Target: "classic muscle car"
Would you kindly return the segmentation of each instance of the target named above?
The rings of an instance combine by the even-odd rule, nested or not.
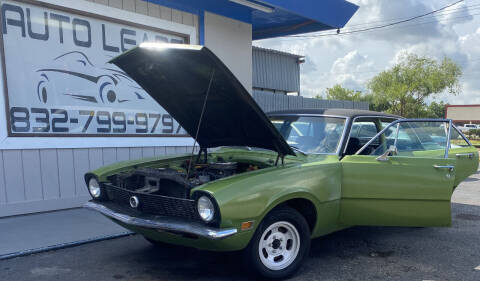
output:
[[[93,199],[84,206],[98,211],[115,222],[143,236],[154,244],[169,243],[216,251],[242,251],[249,268],[266,278],[284,278],[294,273],[307,256],[311,239],[351,226],[449,226],[451,222],[451,196],[458,184],[478,169],[478,152],[450,120],[426,119],[404,119],[399,116],[369,111],[337,109],[309,109],[264,113],[225,65],[207,48],[199,46],[144,44],[112,60],[177,120],[198,143],[199,153],[122,162],[87,173],[84,180]]]

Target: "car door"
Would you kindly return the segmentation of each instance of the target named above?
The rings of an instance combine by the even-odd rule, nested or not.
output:
[[[347,155],[341,161],[343,170],[342,179],[342,195],[339,221],[345,225],[378,225],[401,226],[448,226],[451,222],[450,201],[454,186],[456,157],[449,157],[447,148],[449,121],[445,120],[415,120],[401,119],[390,124],[354,155]],[[392,151],[392,155],[388,155],[387,151]]]
[[[476,147],[472,146],[466,137],[453,125],[451,132],[450,142],[449,157],[453,157],[456,158],[456,174],[454,184],[454,186],[458,186],[459,183],[464,180],[469,176],[477,171],[479,162],[478,155],[478,151]]]

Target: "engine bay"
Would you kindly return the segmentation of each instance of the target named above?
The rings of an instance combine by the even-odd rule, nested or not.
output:
[[[213,181],[238,174],[263,168],[268,166],[260,163],[251,163],[227,161],[219,157],[213,162],[206,161],[202,163],[191,163],[190,160],[185,160],[180,163],[174,163],[157,167],[141,167],[137,168],[132,171],[119,173],[109,177],[109,181],[116,186],[131,191],[148,194],[182,198],[189,198],[191,189],[197,186]]]

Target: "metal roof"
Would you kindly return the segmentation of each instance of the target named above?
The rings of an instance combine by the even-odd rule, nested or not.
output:
[[[357,10],[358,6],[344,0],[294,0],[287,1],[285,0],[144,0],[146,1],[173,8],[196,14],[202,17],[205,11],[210,12],[245,22],[252,24],[252,40],[263,39],[295,34],[341,28],[347,23]]]
[[[300,92],[300,60],[303,56],[267,49],[257,47],[253,47],[252,52],[252,83],[253,88],[263,89],[286,92]]]
[[[256,46],[252,46],[252,49],[255,51],[263,51],[284,56],[289,56],[299,58],[305,58],[305,56],[304,55],[300,55],[292,53],[281,51],[273,49],[265,48]]]

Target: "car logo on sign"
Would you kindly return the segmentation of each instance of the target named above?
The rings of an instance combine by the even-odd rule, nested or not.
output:
[[[129,201],[130,205],[132,208],[136,208],[138,207],[140,202],[139,201],[138,197],[136,196],[131,196]]]

